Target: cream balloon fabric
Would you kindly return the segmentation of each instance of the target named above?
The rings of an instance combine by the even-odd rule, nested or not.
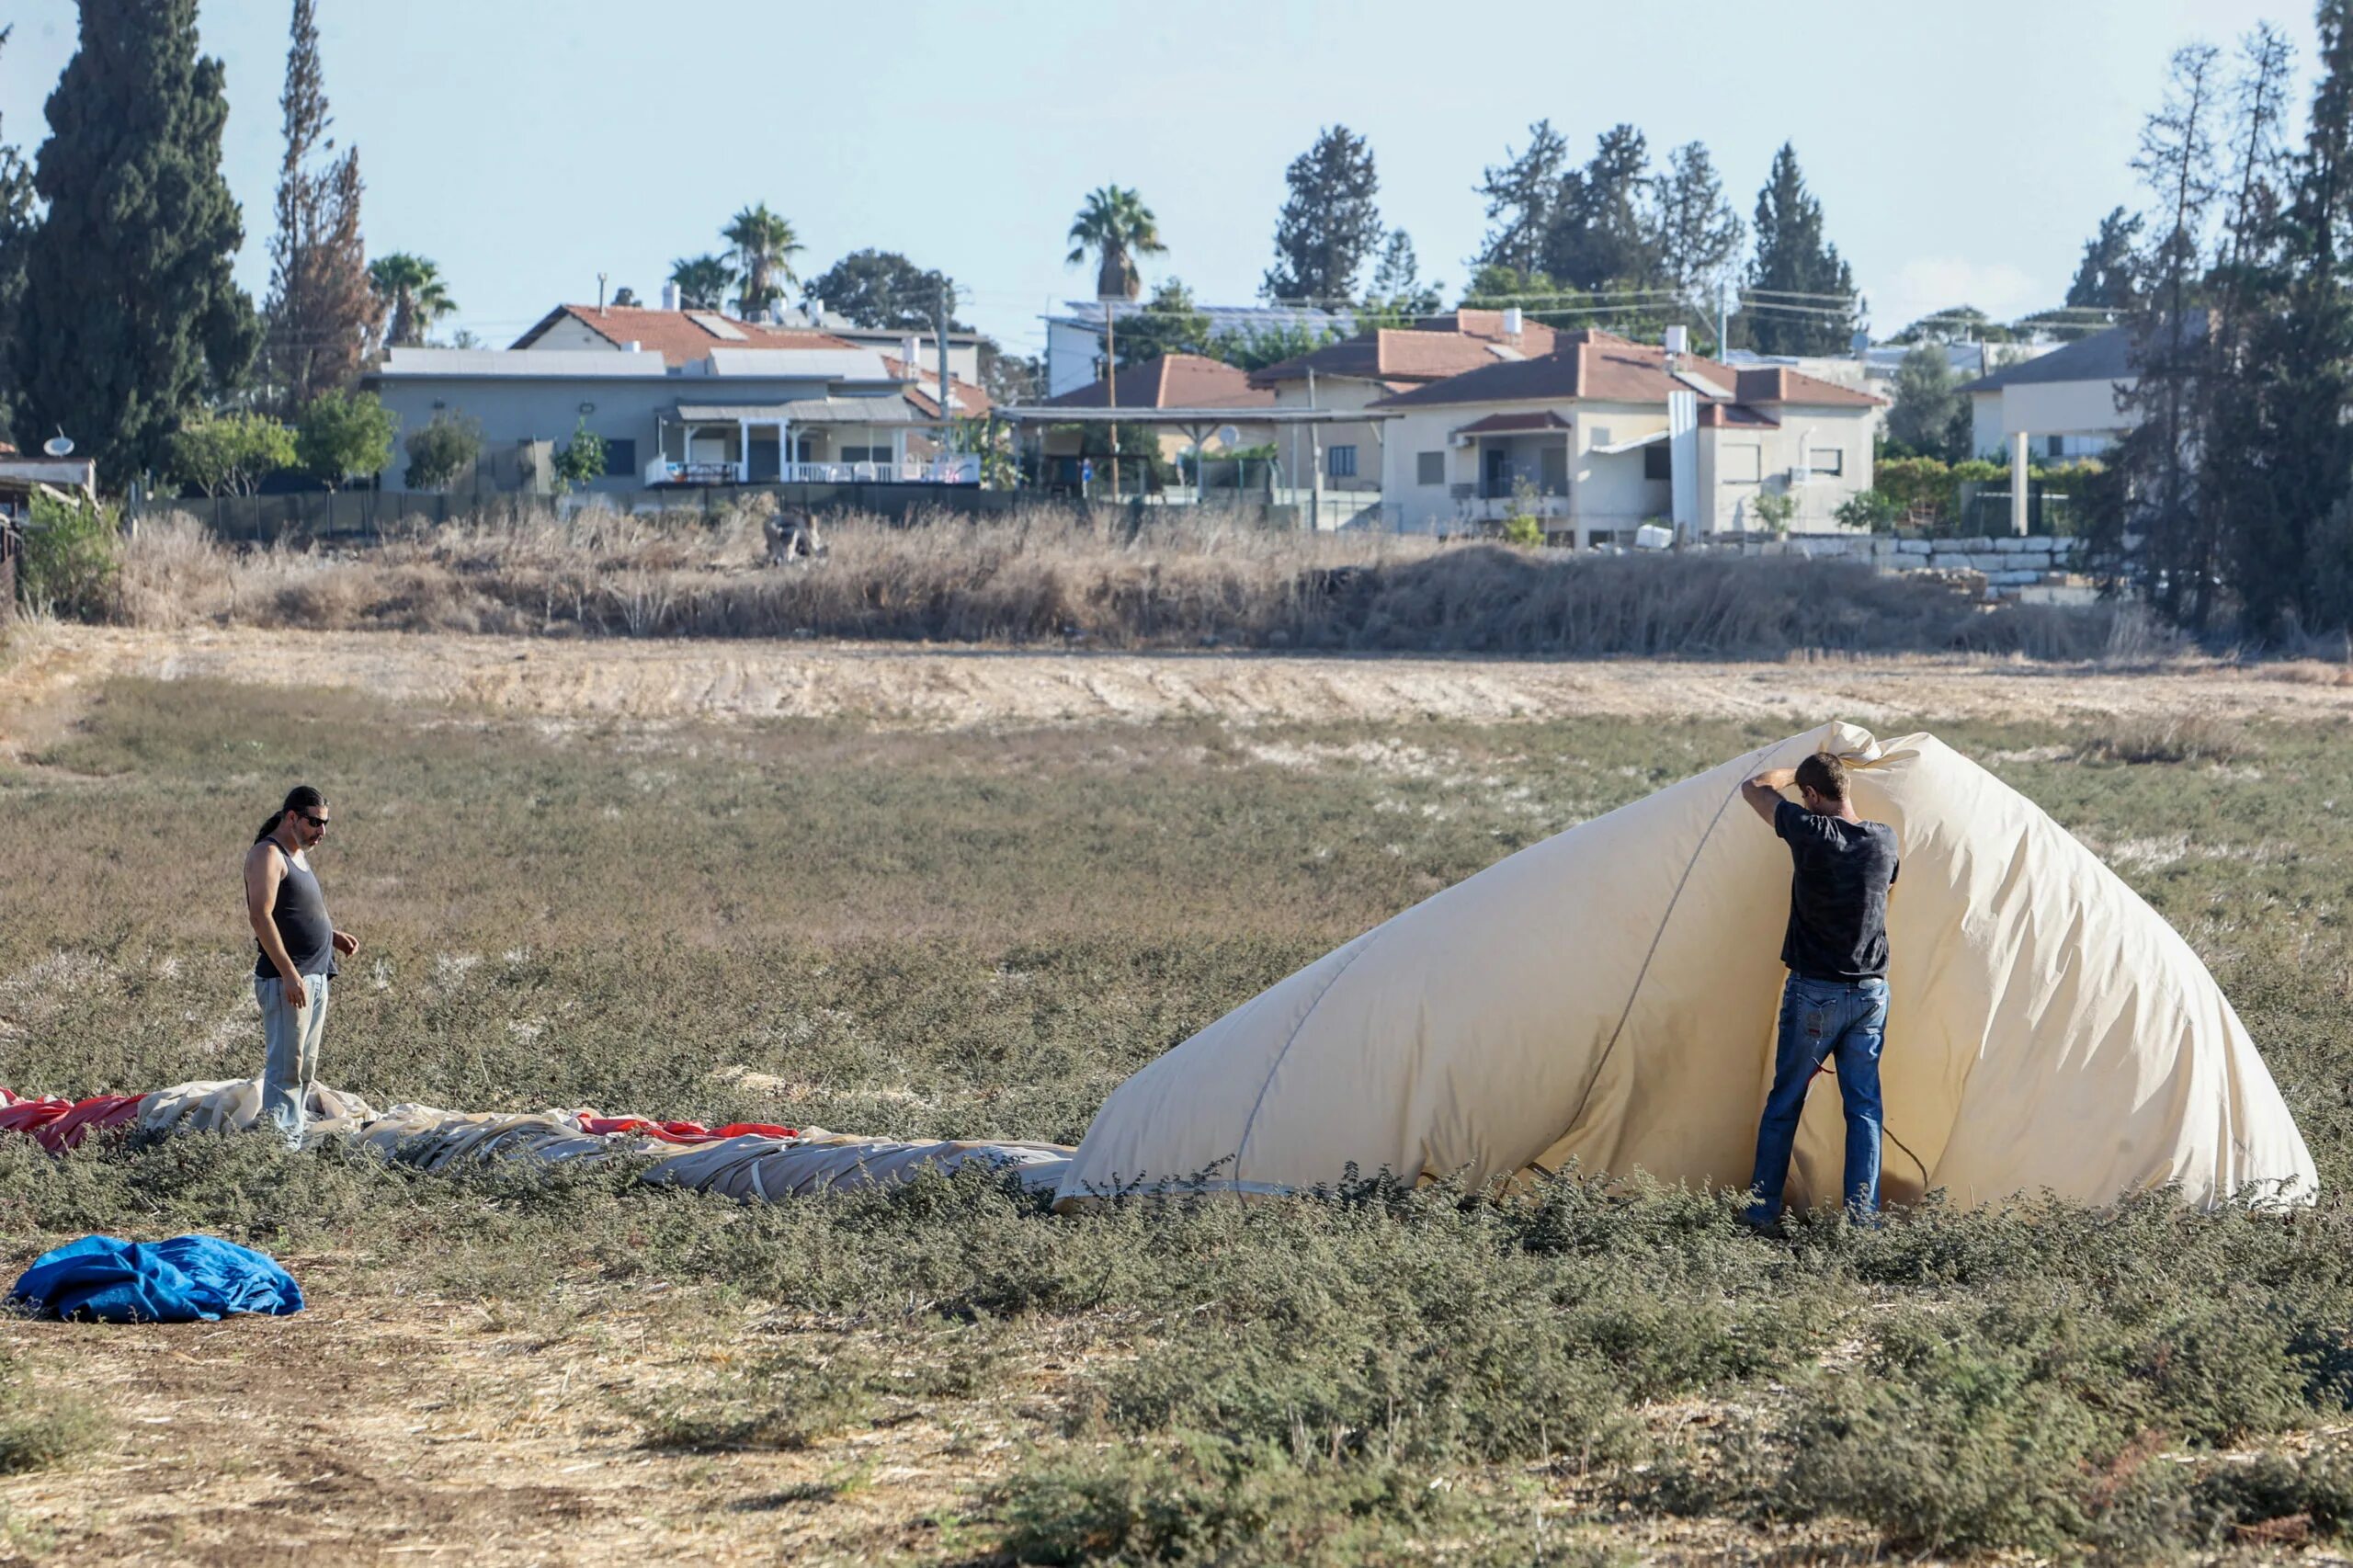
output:
[[[2028,799],[1926,733],[1881,744],[1858,727],[1835,723],[1763,748],[1536,845],[1425,901],[1261,994],[1146,1066],[1110,1096],[1071,1162],[1057,1195],[1065,1204],[1164,1181],[1253,1194],[1290,1190],[1383,1170],[1419,1178],[1461,1173],[1473,1182],[1565,1165],[1720,1187],[1745,1187],[1771,1065],[1790,871],[1788,849],[1738,797],[1744,778],[1826,749],[1849,759],[1858,812],[1897,829],[1903,869],[1889,903],[1891,1008],[1882,1063],[1885,1197],[1899,1203],[1939,1188],[1963,1205],[2042,1190],[2089,1202],[2176,1183],[2185,1201],[2206,1206],[2244,1195],[2309,1203],[2318,1190],[2313,1162],[2271,1078],[2228,1001],[2186,942],[2100,860]],[[1817,1078],[1800,1132],[1789,1197],[1806,1204],[1838,1191],[1843,1125],[1836,1085]]]

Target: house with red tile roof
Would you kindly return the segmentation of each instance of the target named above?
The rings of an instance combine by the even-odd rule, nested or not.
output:
[[[1688,527],[1698,535],[1760,530],[1759,497],[1789,496],[1792,531],[1831,531],[1837,505],[1872,483],[1871,416],[1884,400],[1782,366],[1741,369],[1588,329],[1555,334],[1549,353],[1508,358],[1391,392],[1369,406],[1385,418],[1382,447],[1383,513],[1392,525],[1413,532],[1477,528],[1521,513],[1537,517],[1549,535],[1575,545],[1630,543],[1634,528],[1674,517],[1675,440],[1685,439],[1695,484]],[[1680,436],[1670,428],[1675,395],[1688,394],[1692,426]]]
[[[1516,310],[1459,310],[1419,319],[1410,327],[1379,327],[1267,366],[1253,373],[1252,382],[1273,392],[1277,407],[1363,410],[1388,397],[1483,368],[1552,352],[1555,330],[1528,320]],[[1290,472],[1303,475],[1309,463],[1320,463],[1323,489],[1335,492],[1379,493],[1382,487],[1381,438],[1376,419],[1312,427],[1296,426],[1285,432],[1283,458]]]
[[[909,339],[893,338],[896,355],[802,325],[747,321],[705,311],[566,304],[550,312],[505,350],[393,347],[364,380],[412,434],[441,415],[462,416],[481,426],[488,472],[544,476],[549,453],[585,428],[603,438],[608,472],[589,487],[618,491],[667,483],[752,483],[779,481],[882,482],[940,478],[940,422],[987,414],[990,403],[983,390],[951,372],[943,401],[937,364],[908,358]],[[404,464],[395,462],[386,483],[396,488]]]
[[[1111,385],[1099,379],[1043,401],[1042,409],[1101,410],[1109,407],[1156,411],[1201,411],[1206,417],[1185,424],[1158,424],[1153,432],[1164,461],[1198,449],[1211,453],[1264,445],[1273,439],[1273,426],[1249,418],[1251,412],[1273,407],[1277,400],[1273,391],[1255,384],[1249,373],[1220,360],[1188,353],[1172,353],[1120,368]],[[1046,477],[1052,483],[1077,483],[1076,467],[1082,455],[1108,452],[1108,433],[1101,426],[1056,428],[1048,424],[1040,439]]]

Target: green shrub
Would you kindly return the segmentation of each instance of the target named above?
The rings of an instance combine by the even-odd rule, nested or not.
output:
[[[1545,533],[1540,519],[1532,515],[1516,513],[1506,519],[1502,528],[1501,537],[1506,543],[1522,547],[1541,547],[1545,541]]]
[[[35,1383],[16,1359],[0,1354],[0,1475],[20,1474],[55,1466],[97,1446],[106,1427],[96,1408],[81,1398]]]
[[[1382,1562],[1420,1557],[1410,1549],[1417,1533],[1459,1523],[1472,1513],[1467,1500],[1425,1473],[1384,1460],[1341,1461],[1263,1440],[1247,1442],[1185,1431],[1146,1445],[1062,1449],[1034,1458],[993,1490],[992,1502],[1006,1528],[1005,1547],[1016,1562],[1063,1564],[1096,1562],[1208,1562],[1269,1565]]]
[[[551,474],[556,491],[563,494],[604,476],[608,467],[607,446],[603,438],[587,427],[584,417],[578,424],[571,439],[556,448],[552,455]]]
[[[1903,517],[1903,511],[1893,498],[1881,490],[1874,488],[1855,493],[1835,509],[1833,517],[1842,527],[1861,531],[1878,533],[1891,531]]]
[[[436,414],[425,427],[408,436],[404,445],[409,460],[403,482],[410,489],[439,490],[471,468],[480,459],[483,434],[479,420],[446,410]]]
[[[112,603],[112,591],[120,569],[121,545],[116,512],[102,504],[79,498],[64,499],[45,492],[35,492],[17,563],[17,590],[20,600],[34,612],[86,619],[101,617]]]
[[[170,448],[173,475],[184,484],[192,485],[209,497],[223,494],[250,494],[267,475],[295,466],[297,459],[294,433],[276,420],[256,412],[242,411],[209,415],[188,422],[173,437]]]
[[[390,465],[399,418],[371,393],[332,390],[317,397],[301,414],[295,438],[298,459],[307,473],[335,490],[353,477],[372,478]]]

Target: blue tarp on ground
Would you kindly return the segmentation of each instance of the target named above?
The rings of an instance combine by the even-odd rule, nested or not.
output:
[[[302,1296],[297,1282],[269,1256],[212,1237],[188,1235],[153,1244],[134,1244],[106,1236],[86,1237],[42,1256],[18,1278],[7,1298],[45,1314],[119,1323],[210,1321],[239,1312],[284,1315],[302,1310]]]

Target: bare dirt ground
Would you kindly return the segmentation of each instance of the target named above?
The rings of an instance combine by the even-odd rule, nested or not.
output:
[[[2353,668],[2311,662],[2258,665],[2183,661],[2136,668],[1920,657],[1719,664],[1648,661],[1577,662],[1224,653],[1099,653],[790,642],[583,641],[402,633],[237,631],[167,632],[56,625],[24,628],[0,673],[0,691],[18,711],[63,701],[113,676],[363,689],[407,701],[464,704],[535,716],[619,719],[846,718],[910,729],[1135,722],[1203,716],[1235,724],[1437,719],[1487,723],[1579,716],[1788,719],[1798,728],[1836,717],[1870,724],[1892,718],[2070,720],[2215,715],[2278,721],[2333,720],[2353,715]]]
[[[0,1562],[245,1565],[309,1562],[528,1564],[687,1554],[708,1563],[847,1562],[961,1554],[957,1522],[1004,1468],[1025,1425],[1017,1403],[961,1409],[787,1452],[670,1453],[643,1446],[645,1412],[709,1381],[733,1347],[688,1322],[704,1309],[686,1291],[667,1301],[637,1288],[574,1288],[559,1312],[522,1314],[466,1301],[386,1298],[367,1284],[372,1262],[327,1254],[286,1257],[311,1294],[301,1315],[123,1329],[0,1318],[0,1342],[48,1384],[72,1389],[104,1413],[108,1434],[96,1455],[63,1467],[0,1481]]]

